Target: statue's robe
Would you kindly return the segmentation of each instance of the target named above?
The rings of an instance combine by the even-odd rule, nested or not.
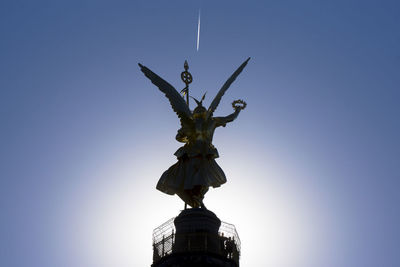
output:
[[[202,204],[202,200],[209,187],[218,187],[226,182],[226,177],[220,166],[216,163],[215,159],[219,157],[217,149],[212,144],[212,138],[216,127],[223,126],[227,121],[220,118],[210,118],[206,120],[203,117],[195,119],[191,125],[186,125],[179,130],[176,139],[187,143],[175,152],[178,162],[171,166],[168,170],[164,172],[157,184],[157,189],[163,192],[171,195],[176,194],[186,203],[193,207],[198,207]]]

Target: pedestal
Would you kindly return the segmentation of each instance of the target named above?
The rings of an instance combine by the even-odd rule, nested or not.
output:
[[[183,210],[173,221],[175,228],[170,235],[163,235],[162,239],[153,245],[154,247],[153,267],[164,267],[168,266],[181,267],[205,267],[209,266],[222,267],[239,267],[239,252],[235,240],[223,235],[220,231],[221,222],[217,216],[211,211],[199,208]]]

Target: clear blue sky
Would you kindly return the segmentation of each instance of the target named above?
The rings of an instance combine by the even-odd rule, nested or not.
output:
[[[152,258],[151,235],[152,229],[177,214],[184,205],[179,199],[154,190],[161,173],[176,161],[173,154],[180,144],[173,139],[180,124],[166,98],[140,73],[137,62],[146,65],[179,89],[184,87],[179,76],[186,58],[194,78],[190,92],[197,98],[207,91],[206,106],[229,75],[248,57],[252,57],[247,67],[227,92],[216,113],[223,116],[232,112],[231,101],[244,98],[249,105],[232,124],[216,131],[214,143],[220,154],[218,162],[227,175],[228,183],[208,193],[204,203],[222,219],[236,225],[242,242],[242,266],[319,267],[400,267],[400,193],[400,104],[400,5],[398,1],[92,1],[1,1],[0,6],[0,163],[0,267],[104,267],[150,266]],[[202,16],[200,50],[196,52],[197,18],[200,7]]]

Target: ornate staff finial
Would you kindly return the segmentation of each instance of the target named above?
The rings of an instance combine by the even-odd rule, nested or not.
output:
[[[186,72],[189,68],[189,64],[188,66],[187,60],[185,60],[184,64],[184,68]]]
[[[187,62],[187,60],[185,60],[184,65],[185,72],[184,70],[181,74],[181,78],[183,82],[184,82],[186,86],[185,88],[181,90],[181,92],[183,95],[184,97],[186,94],[186,102],[189,107],[189,84],[192,82],[193,78],[190,72],[188,72],[189,66]]]

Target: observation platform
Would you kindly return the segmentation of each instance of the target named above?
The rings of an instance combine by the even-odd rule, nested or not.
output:
[[[216,215],[211,211],[199,208],[185,209],[176,217],[172,218],[157,228],[153,232],[153,262],[152,267],[156,267],[177,266],[182,267],[189,266],[193,267],[202,266],[210,266],[239,267],[239,262],[241,245],[239,237],[234,225],[220,221]]]

